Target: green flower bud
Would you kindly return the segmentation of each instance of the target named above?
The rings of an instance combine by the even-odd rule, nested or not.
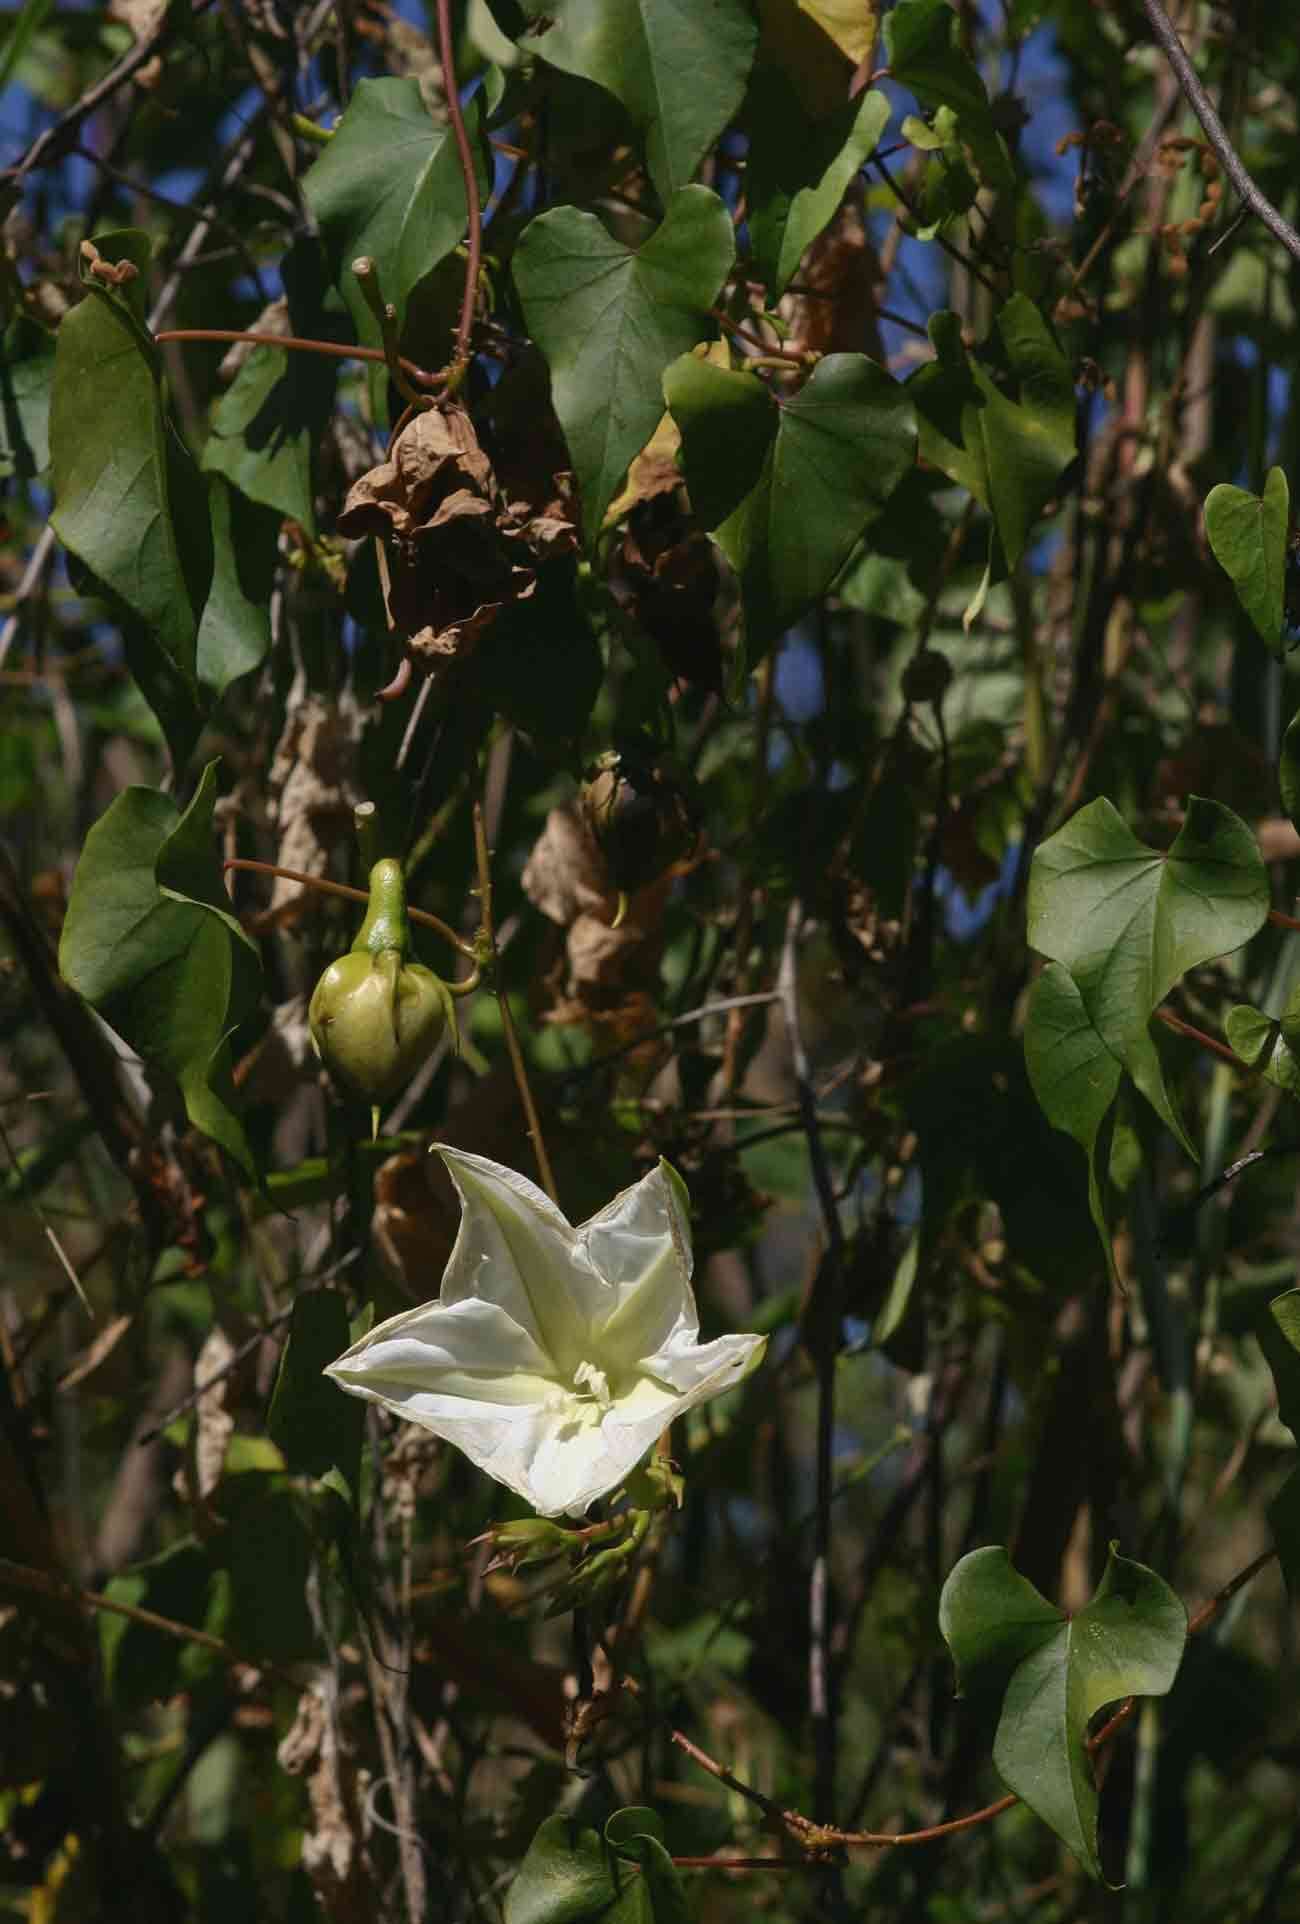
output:
[[[615,752],[603,757],[581,794],[581,807],[602,853],[614,888],[629,894],[647,885],[689,852],[696,840],[696,826],[684,783],[651,758]]]
[[[371,869],[369,910],[350,952],[327,966],[314,990],[308,1009],[309,1030],[317,1055],[340,1084],[371,1104],[373,1109],[396,1095],[428,1057],[450,1023],[453,1037],[457,1034],[454,1006],[446,984],[426,966],[408,961],[409,939],[403,874],[397,861],[383,860]]]

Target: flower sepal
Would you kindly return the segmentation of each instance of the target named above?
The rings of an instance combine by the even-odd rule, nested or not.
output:
[[[574,1554],[581,1549],[584,1539],[583,1531],[566,1529],[548,1519],[534,1517],[511,1520],[494,1526],[473,1543],[491,1542],[494,1554],[484,1574],[503,1569],[513,1572],[547,1564],[566,1554]]]

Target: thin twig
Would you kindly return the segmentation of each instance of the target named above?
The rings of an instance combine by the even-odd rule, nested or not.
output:
[[[1181,89],[1243,204],[1263,222],[1295,260],[1300,261],[1300,234],[1292,227],[1255,184],[1236,153],[1220,117],[1197,76],[1179,36],[1158,0],[1141,0],[1155,36],[1167,58]]]
[[[455,66],[455,51],[451,17],[451,0],[437,0],[437,20],[440,61],[443,73],[443,88],[462,170],[466,202],[468,239],[465,278],[453,364],[453,386],[470,359],[470,341],[481,261],[482,225],[477,176],[461,106]]]
[[[117,1615],[179,1641],[195,1644],[211,1651],[231,1666],[258,1670],[286,1681],[294,1681],[280,1666],[239,1652],[207,1631],[175,1621],[146,1608],[117,1600],[98,1592],[82,1589],[50,1573],[0,1556],[0,1588],[46,1596],[56,1601]]]
[[[495,925],[493,917],[491,866],[482,806],[476,799],[473,811],[474,834],[481,915],[481,939],[484,951],[482,960],[491,963],[493,984],[500,1012],[504,1037],[525,1118],[526,1130],[533,1147],[542,1187],[553,1203],[559,1205],[558,1191],[514,1024],[506,990],[498,965]]]
[[[10,179],[21,180],[48,157],[58,159],[60,145],[69,133],[75,131],[100,105],[150,63],[165,43],[183,24],[182,16],[168,7],[157,29],[131,47],[97,84],[89,89],[50,127],[44,130],[32,143],[23,157],[9,173]],[[196,0],[191,17],[198,17],[213,4],[213,0]]]
[[[237,330],[213,328],[167,329],[152,336],[155,343],[182,342],[203,342],[262,345],[314,353],[338,359],[354,359],[389,365],[389,358],[383,350],[356,344],[333,342],[255,330]],[[404,357],[398,356],[396,360],[408,378],[427,386],[437,378]]]
[[[829,1161],[824,1144],[810,1067],[800,1028],[798,1005],[797,948],[802,920],[802,904],[796,897],[789,906],[778,984],[814,1184],[824,1222],[828,1251],[814,1282],[803,1317],[803,1339],[813,1358],[817,1381],[816,1450],[816,1511],[809,1602],[810,1631],[809,1698],[815,1761],[815,1808],[821,1821],[830,1821],[834,1809],[835,1725],[830,1676],[830,1566],[836,1359],[839,1342],[839,1310],[844,1270],[844,1238]]]
[[[366,905],[370,899],[366,891],[299,871],[261,862],[250,858],[230,858],[223,865],[223,870],[237,869],[286,879],[312,889]],[[475,960],[475,951],[440,918],[431,912],[408,906],[405,912],[410,920],[431,929],[462,954]]]
[[[1243,1074],[1253,1074],[1257,1072],[1225,1044],[1188,1023],[1165,1007],[1159,1007],[1154,1012],[1155,1016],[1175,1032],[1194,1042],[1204,1050],[1215,1055]]]

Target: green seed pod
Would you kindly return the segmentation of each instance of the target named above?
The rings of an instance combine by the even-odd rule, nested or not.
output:
[[[409,939],[403,875],[399,863],[385,859],[371,869],[369,910],[349,953],[327,966],[313,992],[308,1011],[310,1035],[318,1056],[340,1084],[372,1105],[372,1112],[396,1095],[425,1061],[449,1025],[456,1038],[455,1009],[446,984],[426,966],[408,961]]]
[[[580,794],[583,813],[604,858],[613,887],[629,894],[647,885],[690,851],[696,839],[696,826],[684,784],[655,760],[613,751],[603,758]]]
[[[374,954],[352,952],[329,965],[319,980],[308,1007],[310,1033],[319,1058],[342,1084],[371,1103],[381,1103],[395,1096],[426,1059],[454,1016],[446,986],[433,972],[419,964],[403,963],[398,950],[389,948]]]

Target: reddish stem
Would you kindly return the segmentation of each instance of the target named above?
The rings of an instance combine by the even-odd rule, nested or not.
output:
[[[1253,1073],[1250,1066],[1225,1044],[1210,1036],[1185,1021],[1166,1008],[1160,1007],[1155,1012],[1156,1016],[1175,1032],[1194,1042],[1203,1049],[1215,1055],[1236,1069],[1246,1074]]]
[[[163,330],[152,337],[155,343],[179,342],[248,343],[316,353],[339,359],[353,359],[388,364],[384,351],[353,344],[344,344],[260,331],[243,331],[209,328]],[[408,378],[425,386],[432,386],[437,378],[400,355],[397,361]]]
[[[365,905],[370,901],[366,891],[303,872],[252,859],[232,858],[223,862],[223,871],[239,870],[282,878],[313,890]],[[408,905],[406,912],[409,919],[436,932],[461,953],[475,960],[475,951],[467,944],[444,922],[434,914]]]
[[[456,73],[451,18],[451,0],[437,0],[437,19],[440,61],[443,69],[443,85],[463,176],[467,209],[468,255],[453,367],[458,370],[464,368],[470,357],[470,341],[481,260],[482,234],[481,208],[475,166],[461,107]]]
[[[1292,930],[1300,930],[1300,919],[1289,916],[1280,911],[1270,910],[1268,914],[1268,921],[1274,925]]]
[[[771,345],[741,324],[734,321],[721,310],[716,308],[710,310],[710,315],[722,328],[736,339],[754,348],[762,355],[788,361],[793,367],[807,364],[808,356],[804,350],[786,348],[783,344]]]

